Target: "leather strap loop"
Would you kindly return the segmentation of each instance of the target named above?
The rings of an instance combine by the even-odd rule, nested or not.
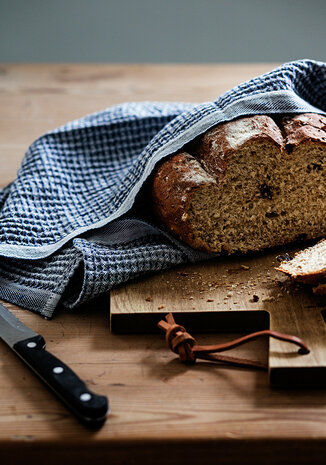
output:
[[[165,317],[167,321],[161,320],[158,324],[159,328],[166,332],[166,342],[171,350],[179,355],[181,361],[187,363],[194,363],[196,358],[206,360],[228,364],[235,366],[239,366],[267,370],[268,366],[260,362],[240,358],[221,355],[215,353],[226,351],[262,337],[270,337],[297,345],[299,347],[298,354],[308,354],[310,350],[303,340],[298,337],[269,330],[255,332],[226,343],[213,345],[203,345],[205,346],[196,345],[196,341],[186,330],[183,326],[176,324],[172,312]]]
[[[168,314],[166,317],[167,322],[163,321],[158,324],[160,328],[167,332],[165,337],[167,344],[172,351],[180,356],[180,360],[183,362],[195,362],[195,355],[192,349],[195,344],[195,339],[191,335],[187,333],[184,327],[176,324],[172,315],[173,314]]]

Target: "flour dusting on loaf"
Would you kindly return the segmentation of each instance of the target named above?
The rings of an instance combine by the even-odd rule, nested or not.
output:
[[[190,156],[186,156],[187,160],[187,170],[179,170],[179,182],[187,182],[196,184],[200,185],[204,183],[214,183],[216,182],[214,177],[208,174],[197,160],[189,155]],[[168,180],[168,174],[167,177]]]
[[[234,150],[246,142],[253,137],[259,135],[261,132],[261,128],[259,125],[255,124],[253,118],[244,118],[246,119],[241,119],[234,121],[234,123],[228,125],[225,134],[226,139],[228,143]]]
[[[188,152],[184,150],[161,162],[153,176],[152,192],[154,211],[163,225],[192,247],[211,252],[225,252],[229,253],[255,251],[292,242],[298,239],[310,239],[326,236],[326,117],[317,114],[291,115],[277,121],[267,115],[256,115],[221,124],[209,130],[194,142]]]

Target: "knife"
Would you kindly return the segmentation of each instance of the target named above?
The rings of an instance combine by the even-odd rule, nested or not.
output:
[[[70,368],[49,352],[45,350],[46,343],[43,337],[27,327],[8,310],[5,306],[0,303],[0,336],[23,361],[44,381],[75,415],[81,422],[94,426],[99,426],[104,422],[109,412],[109,408],[108,399],[104,396],[97,395],[88,389],[85,384]]]

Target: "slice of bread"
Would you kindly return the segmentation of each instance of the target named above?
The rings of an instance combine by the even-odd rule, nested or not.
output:
[[[264,115],[242,118],[214,127],[192,144],[191,152],[183,151],[160,163],[153,177],[152,192],[154,211],[163,225],[192,247],[214,253],[224,251],[228,253],[255,251],[304,238],[308,239],[326,236],[326,117],[315,114],[304,114],[284,118],[278,121]]]
[[[282,261],[276,269],[290,276],[293,280],[308,284],[315,285],[314,292],[320,294],[326,294],[326,240],[324,239],[313,246],[305,249],[295,254],[293,258],[289,260]]]

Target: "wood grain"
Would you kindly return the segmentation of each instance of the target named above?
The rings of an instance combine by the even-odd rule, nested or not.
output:
[[[51,322],[13,306],[8,307],[26,323],[46,338],[48,349],[61,358],[86,380],[94,391],[108,395],[113,413],[100,431],[86,431],[4,344],[0,344],[0,459],[2,464],[26,462],[36,464],[94,463],[98,461],[117,464],[135,463],[150,464],[176,463],[227,464],[235,463],[252,464],[272,463],[323,464],[326,448],[326,399],[324,390],[284,390],[270,389],[266,373],[216,366],[202,362],[193,367],[185,367],[167,349],[162,335],[116,335],[109,332],[108,298],[104,298],[74,312],[60,311]],[[275,65],[154,65],[0,65],[0,182],[2,186],[13,179],[27,146],[44,131],[86,114],[123,101],[156,100],[180,100],[199,101],[211,99],[235,84],[266,71]],[[268,345],[263,341],[257,341],[237,354],[266,361]],[[202,343],[216,342],[216,334],[198,334]],[[233,334],[219,334],[219,341],[228,340]]]

